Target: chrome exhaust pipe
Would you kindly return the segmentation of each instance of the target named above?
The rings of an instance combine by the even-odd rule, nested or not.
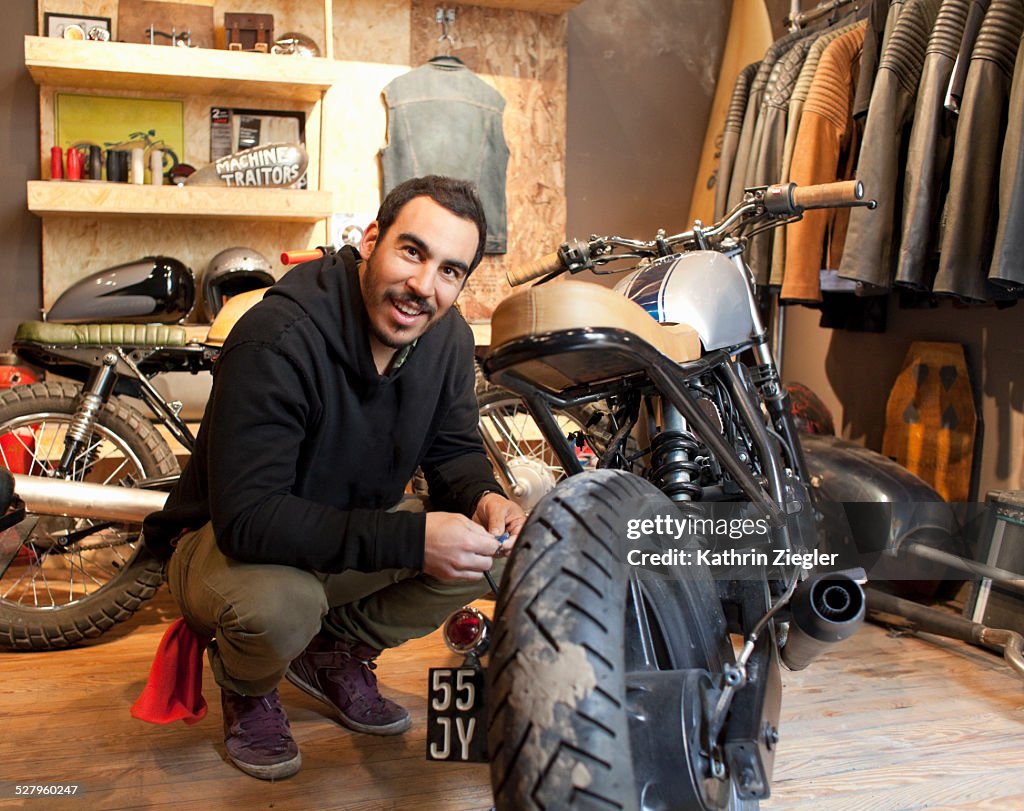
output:
[[[831,646],[848,638],[860,628],[864,621],[866,600],[863,589],[858,581],[845,572],[832,572],[805,581],[799,585],[790,603],[791,615],[787,640],[781,651],[782,660],[791,671],[804,669]]]
[[[27,512],[44,515],[67,516],[119,522],[141,523],[148,514],[162,509],[167,497],[167,492],[111,485],[102,485],[19,474],[14,474],[14,491],[24,502]]]

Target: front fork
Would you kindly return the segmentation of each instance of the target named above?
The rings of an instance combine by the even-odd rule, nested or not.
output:
[[[791,404],[788,392],[782,384],[776,361],[769,346],[768,331],[764,325],[754,293],[755,288],[753,276],[743,259],[742,250],[736,250],[726,254],[743,273],[748,282],[748,304],[756,338],[752,350],[756,363],[753,382],[760,390],[773,426],[783,437],[792,453],[790,463],[796,477],[804,481],[807,469],[801,446],[796,435],[791,412]],[[781,347],[781,329],[776,341],[776,348]]]
[[[98,413],[109,398],[117,379],[116,369],[117,357],[114,353],[109,352],[102,357],[99,365],[93,369],[78,399],[76,408],[65,438],[63,453],[55,477],[66,479],[74,477],[76,463],[90,453],[90,442]]]

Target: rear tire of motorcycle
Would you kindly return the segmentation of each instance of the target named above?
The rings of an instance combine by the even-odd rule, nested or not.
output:
[[[43,609],[20,606],[0,598],[0,647],[12,650],[51,650],[69,647],[99,636],[117,624],[129,619],[143,603],[154,595],[164,579],[163,565],[146,550],[140,539],[136,543],[134,553],[116,576],[97,592],[68,605]],[[177,474],[181,468],[169,445],[145,416],[115,396],[101,408],[96,421],[127,446],[138,459],[147,478]],[[72,417],[80,389],[77,385],[59,382],[43,382],[14,387],[0,395],[0,428],[13,420],[39,415],[40,421],[58,416]]]
[[[624,471],[604,469],[582,473],[563,482],[536,506],[518,540],[500,585],[495,615],[494,642],[487,674],[488,744],[492,788],[497,811],[669,808],[683,806],[640,803],[636,774],[642,769],[651,780],[651,764],[636,768],[625,676],[630,669],[627,634],[630,582],[625,520],[673,514],[676,506],[649,482]],[[692,566],[692,576],[649,583],[660,600],[649,600],[644,614],[658,626],[657,636],[669,664],[657,669],[701,668],[718,673],[732,653],[714,582],[707,572]],[[754,811],[759,802],[741,800],[730,786],[727,808]],[[661,718],[639,723],[651,724],[640,734],[659,740]],[[701,781],[691,768],[689,780]],[[687,765],[672,763],[672,772]]]

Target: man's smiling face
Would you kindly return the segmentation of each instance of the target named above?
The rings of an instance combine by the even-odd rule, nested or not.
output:
[[[449,310],[462,290],[479,243],[479,231],[474,223],[455,214],[425,195],[412,199],[402,207],[393,223],[382,236],[375,221],[365,230],[359,251],[366,259],[360,270],[360,285],[371,328],[370,341],[379,370],[382,358],[389,361],[395,350],[411,343],[421,336]]]

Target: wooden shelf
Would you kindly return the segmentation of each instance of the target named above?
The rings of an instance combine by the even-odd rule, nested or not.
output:
[[[327,59],[191,48],[180,48],[112,42],[73,41],[47,37],[25,36],[25,63],[36,84],[90,90],[134,90],[160,94],[253,96],[261,98],[316,102],[337,79],[336,62]]]
[[[327,191],[252,188],[155,186],[86,181],[28,181],[27,186],[28,209],[38,216],[130,217],[216,218],[240,221],[263,220],[302,223],[316,223],[331,216],[334,210],[333,192]]]
[[[566,12],[578,5],[583,0],[466,0],[464,4],[468,5],[551,14],[558,14]]]

